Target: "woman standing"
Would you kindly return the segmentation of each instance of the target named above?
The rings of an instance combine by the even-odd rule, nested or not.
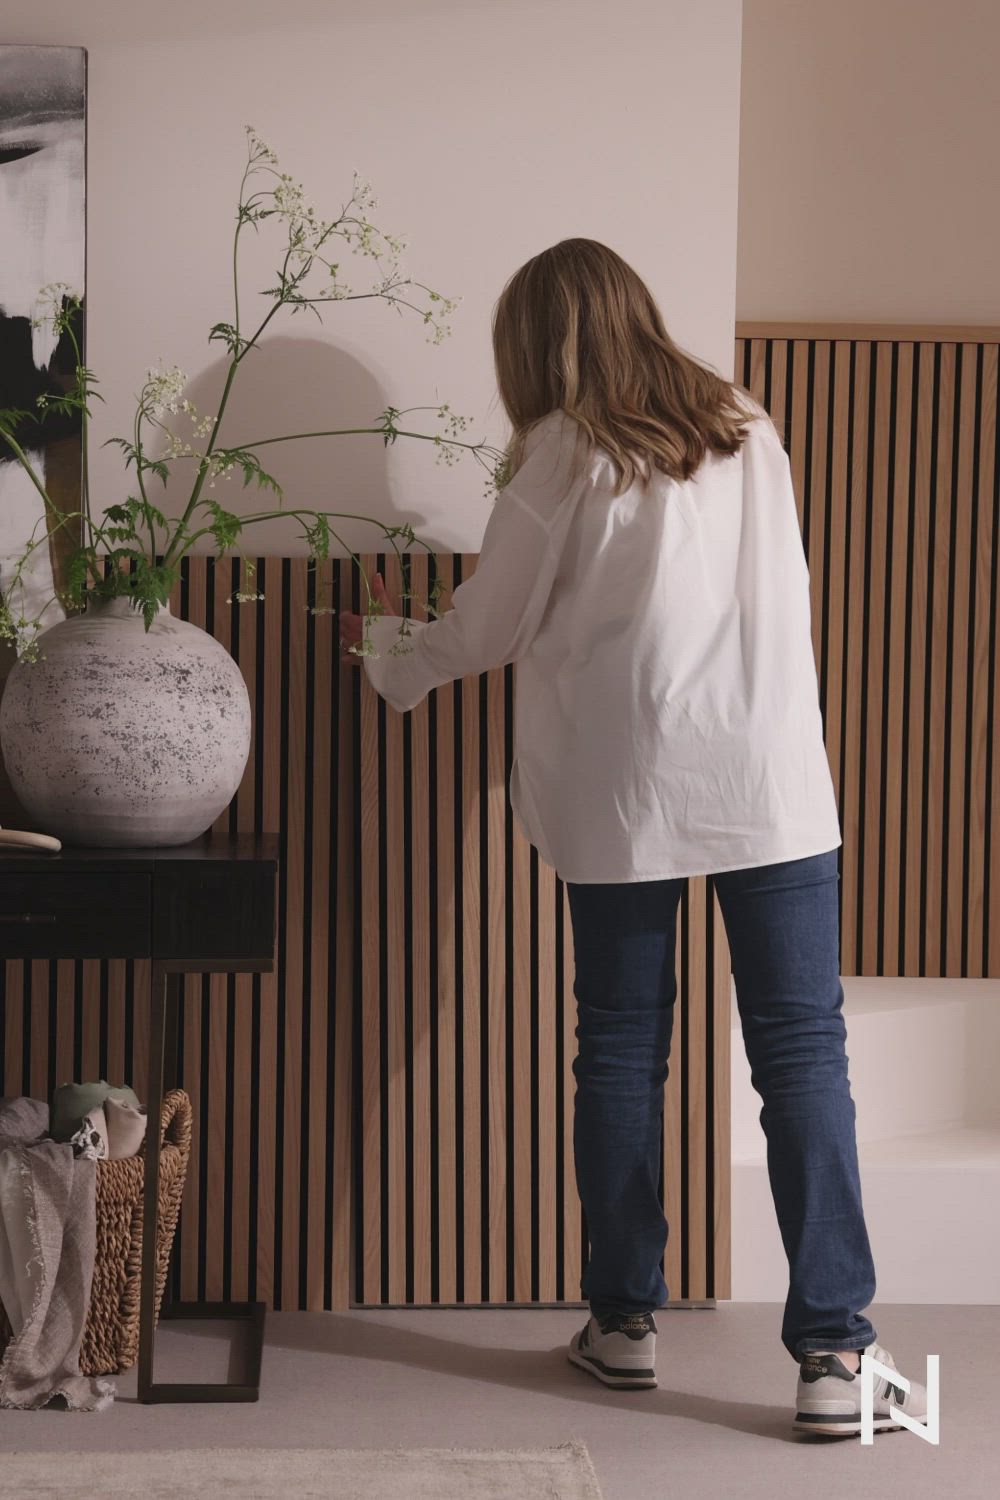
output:
[[[499,393],[513,428],[508,480],[488,518],[475,573],[453,591],[451,611],[429,622],[412,621],[400,655],[388,654],[401,625],[379,577],[375,587],[385,615],[340,614],[344,661],[362,661],[373,687],[401,713],[449,681],[517,661],[511,805],[522,831],[567,885],[572,920],[578,1014],[574,1138],[576,1173],[592,1251],[580,1286],[592,1314],[567,1351],[571,1361],[611,1387],[654,1386],[655,1310],[669,1297],[660,1269],[668,1230],[658,1192],[661,1118],[675,998],[676,914],[684,878],[711,873],[724,915],[752,1084],[762,1097],[770,1184],[791,1275],[780,1340],[799,1366],[795,1427],[827,1433],[860,1431],[860,1351],[894,1368],[864,1311],[874,1296],[876,1278],[863,1214],[839,970],[838,879],[839,817],[825,748],[811,631],[809,579],[787,456],[768,415],[747,392],[688,357],[670,338],[648,288],[620,256],[596,241],[576,237],[537,254],[511,277],[494,310],[493,341]],[[922,1420],[926,1393],[875,1380],[875,1428],[893,1427],[889,1402]],[[366,623],[377,658],[354,653]]]

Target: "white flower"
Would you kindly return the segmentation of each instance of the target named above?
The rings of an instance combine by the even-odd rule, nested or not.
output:
[[[373,192],[371,183],[355,170],[353,176],[354,184],[353,197],[360,207],[370,207],[374,208],[379,205]]]
[[[451,436],[456,437],[468,427],[468,419],[452,412],[449,404],[446,403],[439,408],[438,414],[439,418],[445,421],[447,430]]]
[[[178,403],[178,410],[188,415],[192,423],[193,435],[206,438],[211,432],[215,422],[215,417],[211,415],[200,417],[196,406],[189,399],[185,398]]]
[[[186,374],[175,365],[167,369],[158,369],[150,368],[147,372],[147,380],[145,390],[145,402],[152,416],[159,417],[165,410],[175,413],[180,409],[181,395],[187,380]]]
[[[64,293],[71,297],[79,295],[69,283],[55,280],[41,288],[36,298],[36,305],[45,309],[41,315],[32,318],[32,327],[40,327],[55,323],[62,315],[62,302]]]
[[[278,214],[290,220],[299,220],[306,216],[309,211],[304,196],[302,185],[294,183],[288,174],[282,174],[278,184],[273,191],[273,200]]]
[[[194,457],[201,458],[205,455],[200,451],[195,449],[187,442],[168,429],[165,429],[167,435],[166,450],[163,456],[167,459],[172,459],[180,457]]]
[[[277,158],[274,152],[265,144],[251,125],[246,125],[245,129],[248,136],[248,142],[252,154],[256,160],[265,162],[271,165],[277,165]]]

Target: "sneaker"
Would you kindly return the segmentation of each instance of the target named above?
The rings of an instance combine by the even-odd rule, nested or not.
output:
[[[861,1373],[849,1370],[836,1353],[818,1355],[811,1353],[801,1359],[794,1426],[797,1430],[832,1435],[861,1433]],[[875,1373],[873,1385],[873,1431],[903,1430],[901,1425],[889,1414],[890,1403],[919,1422],[927,1422],[926,1389],[912,1380],[908,1391]],[[874,1341],[860,1352],[895,1370],[897,1368],[891,1354]]]
[[[572,1337],[568,1350],[569,1361],[588,1371],[606,1385],[621,1389],[641,1389],[655,1387],[657,1383],[654,1369],[656,1326],[652,1312],[632,1314],[611,1314],[599,1320],[592,1314],[583,1329]]]

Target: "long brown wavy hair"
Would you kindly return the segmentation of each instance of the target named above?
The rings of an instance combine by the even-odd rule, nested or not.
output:
[[[520,466],[526,436],[538,421],[560,408],[585,430],[591,447],[602,447],[612,459],[617,473],[616,496],[640,477],[648,481],[653,468],[680,480],[691,477],[709,449],[726,455],[738,452],[754,415],[767,415],[745,388],[724,379],[680,348],[669,335],[653,296],[638,274],[615,251],[592,239],[570,237],[545,250],[521,266],[506,283],[493,311],[492,334],[498,391],[514,432],[506,450],[509,476]]]

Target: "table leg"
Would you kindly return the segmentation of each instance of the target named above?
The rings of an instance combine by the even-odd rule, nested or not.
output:
[[[211,1383],[156,1383],[153,1379],[153,1349],[155,1329],[155,1284],[158,1229],[159,1127],[164,1091],[165,1050],[169,1044],[169,1063],[173,1073],[177,1064],[177,1009],[183,994],[182,974],[168,973],[156,962],[151,965],[149,1055],[147,1082],[148,1112],[144,1189],[143,1239],[140,1288],[138,1398],[142,1403],[215,1402],[258,1401],[266,1309],[264,1302],[168,1302],[166,1284],[159,1319],[212,1319],[242,1323],[247,1331],[246,1363],[243,1380]]]

